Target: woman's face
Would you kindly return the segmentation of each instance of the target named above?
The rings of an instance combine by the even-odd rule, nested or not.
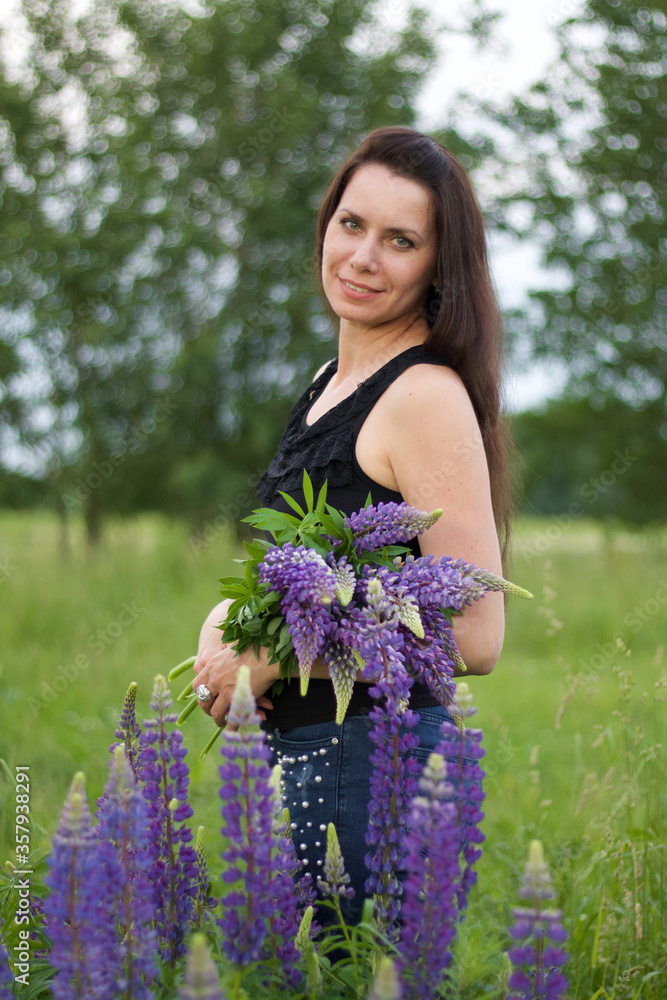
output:
[[[357,169],[348,183],[325,232],[323,249],[322,280],[329,303],[339,316],[352,322],[374,325],[411,313],[423,305],[430,285],[435,279],[437,246],[430,195],[427,189],[415,181],[393,174],[387,167],[377,164],[365,164]]]

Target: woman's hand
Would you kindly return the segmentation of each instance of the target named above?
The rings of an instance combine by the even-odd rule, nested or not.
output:
[[[273,704],[264,694],[279,677],[279,663],[268,664],[268,651],[262,646],[258,657],[251,647],[237,657],[233,645],[221,643],[221,631],[216,627],[226,616],[230,601],[225,601],[213,608],[201,630],[198,654],[193,667],[196,675],[192,685],[195,690],[201,684],[205,684],[213,696],[211,701],[199,703],[204,712],[212,717],[218,726],[223,726],[228,712],[236,682],[239,666],[244,665],[249,667],[252,693],[255,697],[260,718],[267,719],[262,709],[273,709]]]

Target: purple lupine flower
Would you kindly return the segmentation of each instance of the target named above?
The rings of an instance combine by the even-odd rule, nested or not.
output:
[[[83,774],[79,772],[73,779],[52,844],[48,873],[44,882],[51,891],[45,902],[46,929],[52,943],[49,960],[57,975],[51,985],[54,1000],[70,1000],[73,995],[86,1000],[113,1000],[117,995],[115,977],[119,972],[117,943],[114,922],[110,915],[110,895],[108,883],[101,876],[104,859],[104,848],[94,833],[85,794]]]
[[[273,793],[273,819],[272,878],[267,890],[275,906],[269,922],[269,931],[265,945],[263,958],[276,961],[285,979],[290,986],[295,987],[300,983],[302,976],[296,967],[301,957],[296,942],[302,915],[303,906],[294,881],[296,874],[304,869],[297,857],[291,833],[289,810],[283,808],[281,793],[282,770],[280,764],[276,764],[271,771],[270,783]]]
[[[327,828],[327,849],[323,869],[324,879],[317,878],[317,885],[320,893],[324,896],[353,898],[355,891],[350,885],[350,875],[346,872],[337,834],[334,824],[330,822]]]
[[[567,938],[567,934],[561,922],[561,911],[543,907],[544,901],[553,898],[554,894],[541,842],[535,839],[530,845],[528,860],[519,894],[522,899],[529,901],[531,905],[513,909],[515,922],[509,933],[517,943],[507,954],[514,967],[508,983],[512,992],[507,1000],[561,1000],[569,984],[561,969],[569,958],[561,946]]]
[[[297,987],[303,977],[297,967],[301,957],[296,941],[302,917],[302,906],[294,881],[294,876],[301,868],[294,846],[289,825],[289,812],[286,818],[274,826],[275,845],[273,853],[273,875],[267,891],[273,903],[273,911],[270,917],[266,951],[267,957],[275,958],[287,983],[292,987]]]
[[[463,845],[464,868],[457,891],[458,905],[461,913],[467,908],[469,891],[478,879],[474,866],[483,854],[480,846],[486,838],[479,826],[484,816],[480,805],[484,798],[482,783],[484,774],[478,762],[485,752],[481,746],[482,730],[466,727],[464,719],[477,712],[472,703],[472,696],[466,682],[461,682],[457,689],[457,700],[450,706],[450,710],[457,719],[457,724],[446,721],[441,724],[440,731],[442,738],[435,750],[444,757],[455,759],[448,762],[448,774],[456,782],[457,794],[457,820]]]
[[[432,554],[416,558],[411,555],[407,556],[400,570],[400,585],[411,593],[420,607],[449,608],[458,611],[478,600],[488,591],[500,591],[524,597],[530,597],[529,592],[506,580],[461,559],[456,559],[446,556],[437,561]]]
[[[377,701],[369,715],[374,725],[368,737],[376,745],[369,758],[373,766],[370,782],[369,821],[366,842],[371,849],[364,859],[370,873],[365,885],[366,891],[375,895],[375,914],[377,922],[391,933],[400,908],[399,899],[402,889],[395,871],[403,866],[408,811],[411,798],[416,788],[416,775],[420,767],[413,757],[404,757],[402,753],[418,745],[418,737],[410,731],[419,721],[419,715],[407,708],[410,688],[413,682],[405,667],[402,649],[403,641],[395,619],[383,620],[386,614],[394,614],[378,579],[367,583],[367,610],[368,628],[361,631],[359,651],[365,663],[364,674],[375,680],[368,693]]]
[[[122,707],[119,725],[115,732],[116,738],[124,744],[128,760],[133,772],[137,777],[138,765],[139,742],[141,731],[136,720],[136,695],[138,684],[132,681],[127,690]],[[115,742],[109,747],[111,755],[119,744]]]
[[[327,610],[320,606],[304,606],[290,601],[289,596],[281,600],[281,606],[293,644],[295,654],[299,665],[301,694],[306,695],[312,665],[322,648],[331,627],[331,619]]]
[[[280,604],[293,644],[300,672],[302,694],[306,693],[312,665],[316,658],[331,627],[331,620],[328,607],[336,596],[339,583],[333,570],[317,552],[303,546],[293,547],[290,542],[281,547],[270,548],[259,568],[259,579],[270,589],[282,595]]]
[[[280,547],[276,546],[269,549],[263,561],[259,566],[259,579],[270,589],[280,594],[289,594],[290,600],[300,602],[330,604],[336,595],[337,581],[333,570],[315,550],[301,546],[293,547],[290,542]]]
[[[1,934],[0,936],[0,1000],[12,1000],[12,995],[10,987],[14,980],[13,974],[9,965],[9,958]]]
[[[354,534],[354,548],[357,554],[363,551],[372,551],[392,545],[409,541],[432,526],[442,514],[442,509],[428,513],[411,506],[404,502],[398,503],[391,502],[385,503],[380,502],[376,507],[372,505],[346,518],[346,524]]]
[[[184,981],[179,992],[179,1000],[226,1000],[226,996],[219,984],[217,970],[211,956],[206,936],[199,932],[192,937],[186,961]]]
[[[163,958],[169,963],[185,952],[185,937],[192,923],[197,886],[197,855],[191,843],[192,833],[185,821],[192,815],[192,809],[187,799],[189,774],[184,758],[187,754],[180,731],[167,731],[176,722],[177,714],[166,711],[172,706],[172,699],[165,678],[157,674],[154,684],[151,706],[157,718],[144,721],[145,730],[140,741],[139,770],[143,795],[148,804],[150,851],[152,859],[148,877],[153,888],[158,938]]]
[[[221,896],[222,917],[217,921],[223,933],[222,950],[228,960],[244,967],[261,958],[275,904],[268,889],[272,882],[272,870],[274,798],[270,767],[271,753],[267,745],[265,733],[255,728],[260,721],[251,689],[248,667],[240,666],[228,716],[230,725],[222,733],[221,755],[224,761],[220,768],[221,785],[219,793],[222,800],[222,833],[229,846],[221,854],[228,867],[222,873],[223,882],[233,887]],[[230,726],[238,727],[238,731],[231,731]]]
[[[417,681],[426,685],[439,704],[446,707],[455,699],[456,686],[453,676],[458,654],[450,623],[442,612],[422,607],[420,615],[424,631],[423,639],[407,635],[405,656],[410,667],[410,671]]]
[[[119,965],[123,972],[117,983],[118,992],[125,992],[135,1000],[148,1000],[154,996],[148,985],[158,976],[155,960],[157,938],[153,926],[155,915],[155,902],[149,877],[152,861],[149,837],[148,808],[127,757],[125,746],[120,743],[113,753],[111,771],[104,793],[98,801],[96,834],[103,846],[102,872],[109,887],[109,920],[117,924]]]
[[[455,938],[458,911],[456,891],[460,875],[459,848],[459,832],[453,786],[447,780],[447,764],[441,755],[431,752],[419,781],[420,793],[413,798],[410,814],[405,865],[406,873],[401,911],[402,923],[398,948],[400,969],[407,997],[413,1000],[431,1000],[439,995],[443,971],[451,964],[452,954],[448,947]]]

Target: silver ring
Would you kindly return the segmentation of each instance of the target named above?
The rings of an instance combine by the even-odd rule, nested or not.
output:
[[[212,693],[208,687],[204,684],[200,684],[196,690],[196,694],[198,701],[202,703],[206,703],[210,702],[213,698]]]

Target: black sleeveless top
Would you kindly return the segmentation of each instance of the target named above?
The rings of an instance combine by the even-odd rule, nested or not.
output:
[[[355,451],[357,438],[364,421],[379,398],[401,373],[416,364],[448,364],[447,360],[428,353],[420,344],[399,354],[360,384],[354,392],[328,411],[311,426],[306,423],[307,413],[337,369],[338,359],[334,359],[294,405],[276,454],[267,471],[257,484],[257,495],[262,506],[294,513],[277,491],[289,493],[305,508],[302,480],[304,467],[313,482],[315,494],[327,479],[327,502],[349,515],[362,508],[370,492],[373,504],[403,501],[402,495],[379,484],[366,475],[357,462]],[[311,678],[306,696],[300,695],[298,678],[284,684],[281,694],[271,697],[275,708],[267,711],[266,729],[287,728],[336,720],[336,703],[331,680]],[[367,715],[375,703],[368,693],[368,684],[356,681],[347,715]],[[409,706],[414,709],[438,704],[425,685],[413,684]],[[410,543],[414,554],[420,556],[418,539]]]

